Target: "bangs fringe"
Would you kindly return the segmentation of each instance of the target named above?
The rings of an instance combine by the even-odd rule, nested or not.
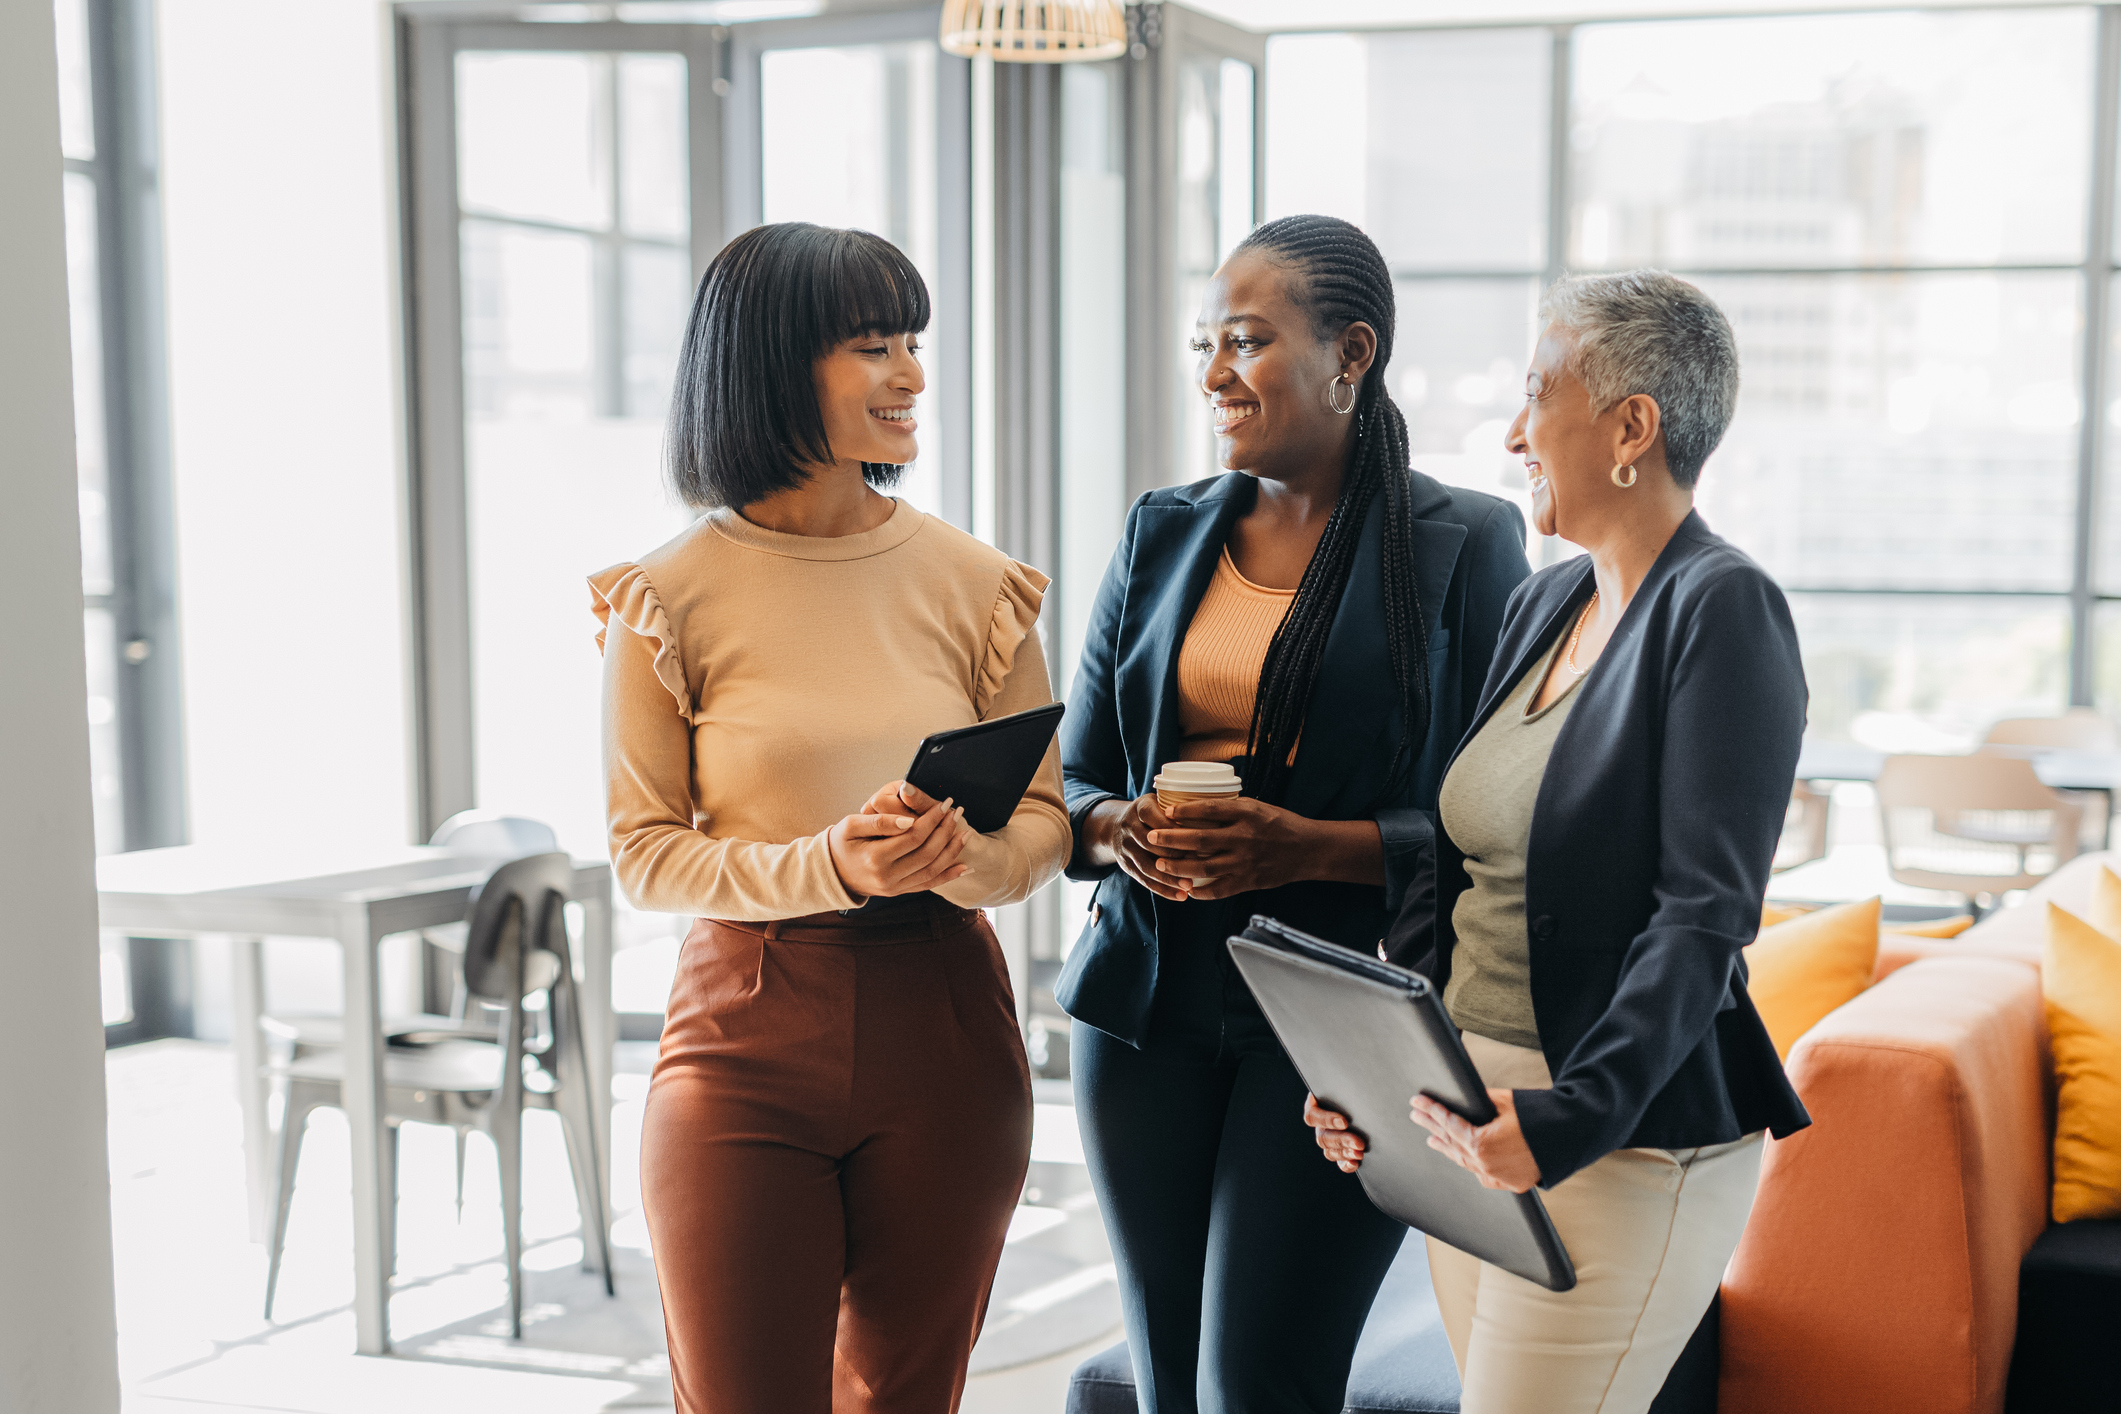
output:
[[[821,307],[832,312],[819,353],[839,342],[866,335],[890,336],[923,333],[931,319],[931,301],[925,282],[908,257],[894,245],[869,233],[849,230],[833,233],[839,237],[827,263],[826,279],[834,289]]]

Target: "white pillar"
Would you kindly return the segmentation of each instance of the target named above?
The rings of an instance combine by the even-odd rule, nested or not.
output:
[[[75,469],[53,8],[47,0],[0,2],[0,606],[0,854],[0,1271],[0,1408],[15,1414],[114,1414],[119,1409],[87,727],[78,512]]]

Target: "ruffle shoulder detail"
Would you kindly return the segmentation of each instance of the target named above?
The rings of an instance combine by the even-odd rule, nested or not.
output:
[[[600,652],[605,649],[606,633],[614,614],[627,630],[656,644],[653,671],[675,700],[680,714],[690,721],[694,719],[694,705],[679,647],[661,599],[645,571],[638,564],[622,563],[588,577],[592,593],[591,607],[599,622],[596,639]]]
[[[1011,559],[1004,562],[999,591],[992,610],[987,646],[981,662],[973,700],[977,717],[984,720],[1011,673],[1023,641],[1036,630],[1036,623],[1050,578],[1032,568]]]

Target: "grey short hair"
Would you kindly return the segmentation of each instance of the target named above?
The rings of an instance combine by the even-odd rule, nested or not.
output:
[[[1697,287],[1664,271],[1636,270],[1618,274],[1559,278],[1544,294],[1539,309],[1541,320],[1575,336],[1566,366],[1589,390],[1593,416],[1601,415],[1627,397],[1639,394],[1651,396],[1660,410],[1667,468],[1678,486],[1690,489],[1732,420],[1739,388],[1739,361],[1734,333],[1720,308]]]

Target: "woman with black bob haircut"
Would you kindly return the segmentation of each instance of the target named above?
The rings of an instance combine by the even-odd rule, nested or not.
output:
[[[1061,738],[1067,800],[1076,835],[1069,876],[1099,882],[1086,931],[1069,956],[1055,993],[1074,1020],[1071,1055],[1084,1146],[1120,1272],[1123,1312],[1143,1409],[1338,1413],[1359,1331],[1405,1230],[1370,1204],[1357,1181],[1324,1165],[1297,1124],[1306,1088],[1230,961],[1224,941],[1255,911],[1369,952],[1406,896],[1424,890],[1441,765],[1469,721],[1513,589],[1528,573],[1520,514],[1502,499],[1445,486],[1409,468],[1407,426],[1385,387],[1396,326],[1393,278],[1373,241],[1344,220],[1300,215],[1264,224],[1242,243],[1210,281],[1196,333],[1199,391],[1211,401],[1222,476],[1138,499],[1097,595]],[[1241,798],[1159,807],[1151,782],[1171,762],[1230,762],[1243,780]]]
[[[1055,751],[1004,828],[980,836],[955,809],[896,780],[924,735],[1048,703],[1052,696],[1035,628],[1045,577],[880,490],[916,455],[917,337],[929,319],[928,293],[910,261],[887,241],[861,232],[787,223],[747,231],[718,254],[701,282],[680,359],[667,451],[676,490],[706,514],[662,548],[591,578],[605,651],[604,740],[613,871],[637,907],[695,918],[681,953],[644,1118],[642,1174],[679,1411],[918,1414],[954,1409],[1027,1161],[1031,1128],[1029,1077],[1005,966],[981,908],[1023,899],[1058,872],[1070,848]]]

